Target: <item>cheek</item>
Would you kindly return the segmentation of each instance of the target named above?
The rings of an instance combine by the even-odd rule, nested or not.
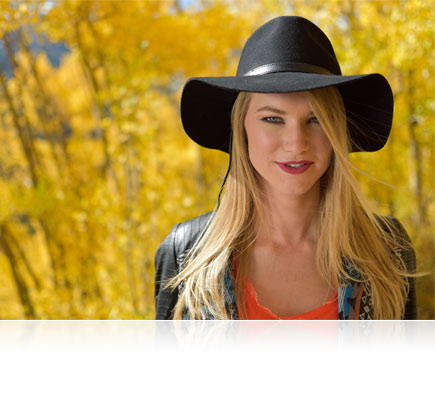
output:
[[[249,158],[254,167],[257,168],[264,162],[264,157],[267,151],[267,144],[264,139],[263,135],[261,135],[256,132],[250,131],[247,137],[247,142]]]
[[[273,136],[264,131],[264,128],[263,128],[257,124],[246,121],[245,124],[245,128],[247,135],[247,144],[250,157],[258,158],[262,156],[263,158],[268,152],[272,151],[276,143],[274,143]]]
[[[325,134],[324,136],[320,137],[316,144],[317,152],[319,154],[323,154],[324,158],[330,161],[332,154],[332,147],[328,138]]]

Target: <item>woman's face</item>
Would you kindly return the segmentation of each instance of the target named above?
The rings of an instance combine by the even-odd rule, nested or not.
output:
[[[328,138],[318,122],[303,92],[297,93],[253,93],[250,102],[244,122],[247,135],[250,162],[261,177],[267,193],[276,192],[291,196],[301,196],[319,190],[319,179],[326,172],[331,160],[332,148]]]

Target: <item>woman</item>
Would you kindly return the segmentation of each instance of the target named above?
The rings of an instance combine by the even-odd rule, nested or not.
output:
[[[213,212],[175,226],[156,253],[155,301],[156,319],[416,319],[415,283],[412,277],[415,270],[415,253],[401,224],[395,218],[376,216],[360,192],[351,171],[348,152],[376,151],[385,145],[391,129],[393,98],[390,86],[384,77],[378,74],[343,76],[331,44],[325,34],[311,22],[301,17],[277,17],[259,28],[249,39],[244,47],[235,77],[192,78],[184,86],[181,104],[181,115],[185,131],[198,145],[230,152],[230,164],[222,197]]]

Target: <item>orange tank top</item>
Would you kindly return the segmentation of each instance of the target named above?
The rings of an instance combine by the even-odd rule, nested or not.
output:
[[[276,315],[270,310],[260,304],[257,299],[257,295],[253,286],[248,280],[245,280],[245,293],[244,293],[246,305],[247,317],[248,320],[338,320],[338,292],[336,292],[332,298],[321,306],[313,310],[294,316],[290,316],[281,318]],[[234,256],[233,258],[236,276],[237,276],[237,263]],[[237,313],[241,315],[239,308]]]

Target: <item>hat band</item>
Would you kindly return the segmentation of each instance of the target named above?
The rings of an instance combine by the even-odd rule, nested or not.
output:
[[[278,72],[301,72],[322,74],[333,75],[330,71],[322,67],[316,65],[294,62],[289,62],[287,63],[273,63],[260,66],[253,69],[244,74],[243,76],[261,75]]]

